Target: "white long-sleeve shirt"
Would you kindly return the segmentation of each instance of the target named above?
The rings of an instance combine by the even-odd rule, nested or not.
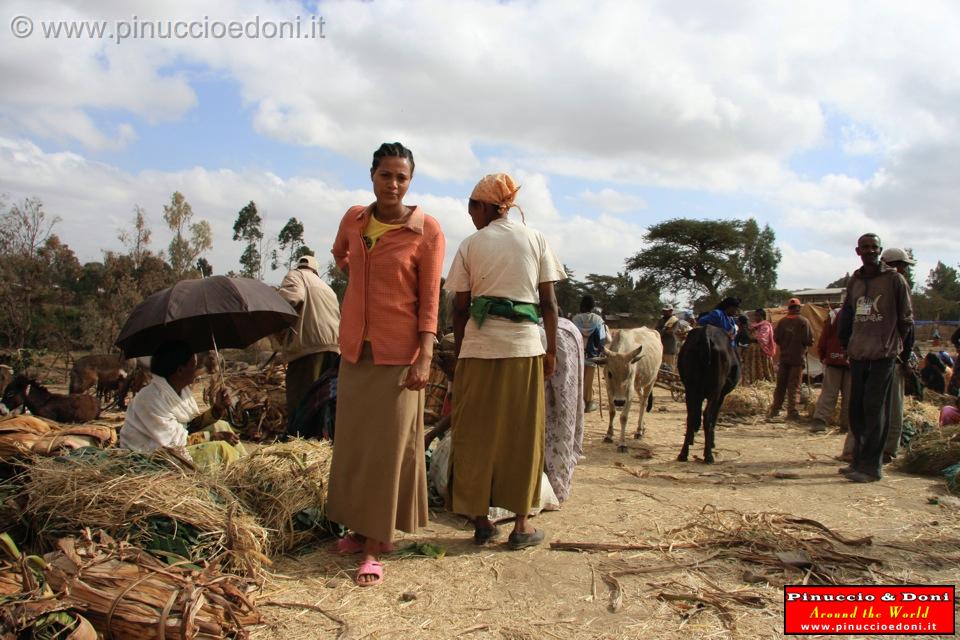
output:
[[[119,434],[119,443],[121,447],[140,452],[150,452],[161,447],[186,448],[188,435],[187,424],[201,413],[189,387],[185,387],[178,396],[166,379],[160,376],[154,376],[151,382],[135,395],[127,411],[125,420]]]

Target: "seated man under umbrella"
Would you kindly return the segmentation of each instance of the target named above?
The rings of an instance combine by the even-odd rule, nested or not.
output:
[[[176,341],[163,344],[154,353],[151,360],[152,381],[135,396],[128,409],[119,436],[120,446],[135,451],[148,453],[160,448],[170,448],[190,456],[199,469],[208,469],[231,463],[245,453],[237,436],[223,418],[230,399],[223,388],[214,401],[214,406],[202,413],[193,397],[190,386],[196,376],[197,358],[186,342]]]

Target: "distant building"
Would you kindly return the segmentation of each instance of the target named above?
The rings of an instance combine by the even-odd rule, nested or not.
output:
[[[803,289],[792,292],[792,296],[797,298],[803,303],[823,303],[833,305],[840,305],[842,301],[845,290],[844,288],[827,288],[823,289]]]

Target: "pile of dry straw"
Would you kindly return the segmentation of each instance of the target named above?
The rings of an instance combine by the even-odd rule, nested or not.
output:
[[[285,552],[324,532],[320,527],[326,501],[330,462],[332,458],[332,447],[329,442],[295,439],[288,442],[263,447],[242,458],[222,471],[218,480],[242,501],[247,508],[269,532],[268,546],[270,554]]]
[[[116,538],[126,538],[148,550],[158,537],[158,523],[173,527],[175,537],[179,528],[191,530],[189,561],[219,563],[227,569],[258,577],[263,563],[269,562],[264,554],[267,532],[233,495],[211,478],[186,470],[161,453],[149,458],[129,451],[115,449],[108,451],[94,451],[57,459],[39,458],[24,473],[20,495],[24,518],[39,543],[49,548],[60,537],[74,534],[87,528],[102,529]]]
[[[922,475],[940,475],[944,470],[953,465],[960,463],[960,425],[953,425],[942,428],[936,427],[919,433],[900,457],[898,466],[905,471]]]
[[[749,385],[739,385],[725,397],[721,413],[741,417],[758,416],[765,415],[769,409],[771,403],[775,385],[767,381],[756,381]]]

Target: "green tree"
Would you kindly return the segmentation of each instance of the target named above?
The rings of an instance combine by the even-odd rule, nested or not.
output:
[[[197,269],[200,273],[203,278],[210,277],[213,273],[213,267],[204,257],[200,257],[197,261],[196,266]]]
[[[684,291],[704,306],[710,306],[726,295],[734,295],[741,298],[744,305],[765,305],[779,300],[785,292],[776,289],[777,269],[782,257],[775,244],[776,236],[768,224],[761,229],[756,221],[752,218],[745,220],[708,220],[672,219],[649,228],[644,240],[651,245],[627,260],[627,271],[638,271],[658,287],[675,295]]]
[[[348,278],[346,274],[338,268],[334,262],[330,261],[326,266],[325,275],[326,281],[335,293],[339,302],[342,303],[348,282]]]
[[[645,276],[635,280],[625,271],[614,276],[595,274],[587,274],[583,284],[584,290],[593,296],[596,304],[606,313],[628,313],[644,322],[648,322],[657,316],[660,308],[660,286],[652,276]]]
[[[849,283],[851,275],[848,271],[844,276],[839,278],[831,283],[827,284],[826,288],[846,288]]]
[[[262,257],[260,251],[260,245],[264,236],[261,229],[262,221],[254,202],[250,201],[239,212],[233,228],[234,232],[233,237],[234,241],[241,241],[246,243],[240,258],[241,270],[241,276],[245,277],[262,279]]]
[[[193,211],[191,206],[180,192],[174,192],[171,198],[170,204],[164,206],[163,219],[174,234],[168,249],[170,264],[177,278],[182,278],[191,272],[196,261],[203,253],[212,247],[212,233],[209,223],[204,220],[192,223]]]
[[[132,231],[122,230],[118,232],[118,238],[122,244],[126,247],[130,256],[137,267],[140,266],[145,256],[150,254],[149,246],[151,241],[152,232],[147,225],[144,209],[138,205],[134,205],[134,219]]]
[[[960,280],[957,269],[946,265],[942,262],[938,261],[937,265],[929,272],[926,284],[928,294],[935,294],[947,300],[955,301],[960,300]]]
[[[915,318],[933,320],[953,320],[960,319],[960,276],[957,269],[938,261],[937,265],[929,272],[926,282],[926,288],[924,292],[913,296]]]
[[[584,293],[583,284],[579,282],[575,279],[573,270],[564,264],[564,268],[568,279],[555,283],[555,294],[559,309],[566,315],[578,313],[580,301]]]
[[[674,294],[685,292],[694,296],[705,295],[718,299],[722,289],[732,283],[739,274],[735,261],[742,249],[742,235],[739,221],[681,219],[668,220],[650,227],[643,238],[649,246],[626,260],[627,271],[638,271],[645,277],[651,278],[658,287]]]
[[[45,339],[42,321],[49,319],[44,307],[55,299],[54,285],[62,284],[61,274],[55,272],[56,263],[64,261],[74,254],[51,232],[60,219],[56,216],[48,216],[41,201],[34,197],[12,205],[0,215],[0,337],[7,345],[18,349],[36,345],[38,338]],[[74,277],[79,276],[79,264],[76,263]]]
[[[304,244],[303,236],[304,230],[302,223],[292,216],[280,231],[277,237],[277,248],[272,251],[271,258],[271,269],[276,270],[280,265],[281,256],[286,253],[286,266],[289,267],[296,260],[305,255],[313,255],[312,250]]]
[[[755,220],[751,218],[742,223],[741,229],[742,243],[739,256],[734,265],[740,268],[735,280],[739,283],[750,283],[761,293],[775,288],[777,283],[777,269],[782,258],[782,253],[775,245],[775,234],[768,224],[761,230]]]

